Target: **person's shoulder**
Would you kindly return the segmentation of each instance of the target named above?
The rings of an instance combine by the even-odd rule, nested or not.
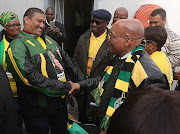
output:
[[[144,51],[143,55],[140,57],[139,61],[141,64],[147,75],[148,76],[157,76],[159,77],[164,74],[160,71],[160,69],[159,68],[153,60],[149,55],[148,53]]]
[[[166,29],[168,36],[169,38],[170,36],[171,41],[180,40],[180,36],[170,29]]]
[[[14,38],[13,41],[11,43],[11,47],[16,46],[16,47],[19,46],[21,47],[22,43],[27,40],[25,35],[24,32],[20,31],[19,30],[19,34],[16,38],[15,36],[15,40]]]
[[[79,39],[84,39],[82,38],[88,39],[86,38],[90,39],[91,34],[91,30],[89,29],[83,33],[80,37]]]
[[[63,27],[65,26],[61,23],[57,21],[55,21],[55,26],[58,27]]]
[[[46,44],[48,42],[50,44],[58,46],[58,43],[49,36],[47,34],[45,37]]]

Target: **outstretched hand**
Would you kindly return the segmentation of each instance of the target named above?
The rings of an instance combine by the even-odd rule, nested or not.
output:
[[[68,82],[70,83],[72,88],[71,89],[69,92],[69,95],[72,95],[80,91],[80,84],[78,83],[74,83],[70,81]]]

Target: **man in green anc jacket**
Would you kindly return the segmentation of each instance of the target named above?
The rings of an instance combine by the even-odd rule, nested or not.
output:
[[[67,74],[73,78],[75,82],[82,80],[81,73],[71,60],[69,56],[60,48],[59,48],[57,43],[48,36],[42,36],[41,33],[45,25],[45,17],[44,13],[41,9],[35,8],[29,8],[24,15],[24,27],[23,31],[20,31],[19,36],[15,40],[11,42],[10,46],[7,52],[7,62],[9,71],[12,72],[16,82],[17,82],[19,101],[24,116],[24,120],[27,132],[31,134],[48,134],[50,127],[52,134],[63,134],[67,133],[67,118],[68,120],[67,108],[65,98],[71,88],[70,84],[67,80]]]

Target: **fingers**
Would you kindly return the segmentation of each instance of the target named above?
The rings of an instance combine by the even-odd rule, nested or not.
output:
[[[79,83],[74,83],[70,81],[69,82],[71,85],[71,90],[69,92],[70,95],[75,94],[77,94],[78,91],[79,93],[80,87]]]
[[[175,72],[174,74],[175,76],[175,80],[176,78],[179,82],[180,80],[180,72]]]

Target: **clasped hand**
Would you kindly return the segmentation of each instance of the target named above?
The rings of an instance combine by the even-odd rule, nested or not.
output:
[[[56,33],[58,36],[61,36],[60,31],[60,29],[55,26],[54,28],[50,27],[47,29],[46,34],[48,35],[52,32]]]
[[[70,83],[72,88],[71,89],[69,92],[70,97],[71,96],[77,94],[80,90],[80,84],[78,83],[74,83],[71,81],[68,82]]]

